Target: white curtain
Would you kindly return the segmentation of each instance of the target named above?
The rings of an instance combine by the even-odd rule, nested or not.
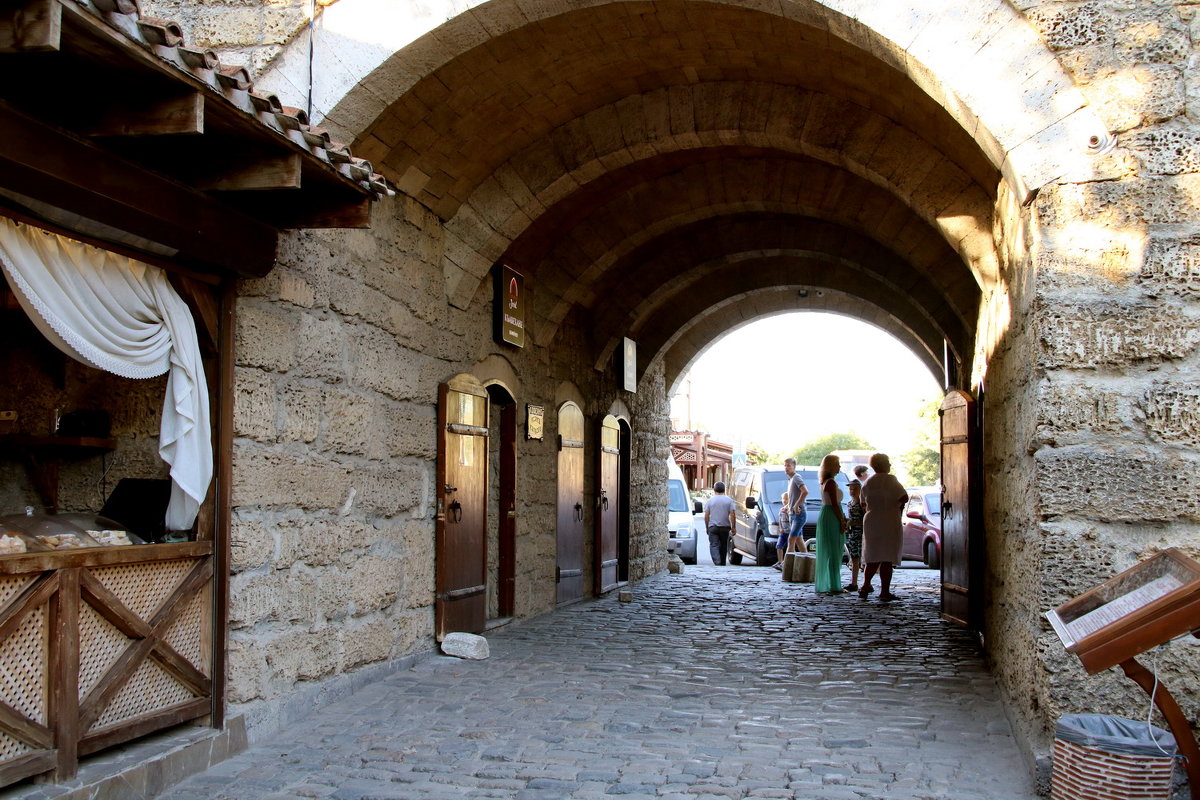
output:
[[[42,333],[65,353],[86,364],[128,378],[149,378],[169,372],[160,430],[159,453],[170,468],[172,490],[165,521],[167,530],[190,530],[212,479],[213,466],[207,390],[193,317],[161,269],[30,226],[0,217],[0,260],[22,307]]]

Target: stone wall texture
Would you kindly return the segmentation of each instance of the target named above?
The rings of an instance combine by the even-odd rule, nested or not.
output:
[[[229,666],[231,711],[246,714],[252,730],[267,731],[286,721],[288,696],[309,684],[434,648],[436,404],[439,383],[465,371],[487,381],[485,362],[500,356],[520,379],[511,389],[520,408],[531,402],[547,407],[546,431],[554,431],[554,390],[565,377],[593,402],[584,410],[592,424],[616,400],[615,377],[578,363],[579,333],[568,327],[556,348],[503,349],[492,341],[491,302],[485,296],[465,313],[446,305],[441,278],[441,222],[413,201],[399,198],[377,204],[370,231],[296,233],[284,242],[277,268],[265,278],[240,285],[238,308]],[[557,451],[554,436],[526,441],[523,416],[519,415],[515,616],[527,617],[555,607],[556,515],[553,475]],[[661,370],[648,376],[635,401],[630,575],[635,580],[665,568],[665,475],[659,474],[667,436]]]

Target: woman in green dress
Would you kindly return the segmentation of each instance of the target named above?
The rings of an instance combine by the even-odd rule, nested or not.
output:
[[[835,479],[841,470],[840,459],[835,455],[830,454],[823,459],[818,476],[821,486],[821,496],[822,504],[816,527],[816,560],[815,591],[819,593],[838,594],[842,592],[841,572],[842,560],[845,545],[844,538],[847,522],[842,506],[843,494]]]

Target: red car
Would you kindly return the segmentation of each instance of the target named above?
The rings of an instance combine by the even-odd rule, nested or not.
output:
[[[941,526],[941,507],[942,500],[940,487],[915,487],[907,490],[910,497],[903,513],[904,530],[903,535],[903,558],[922,561],[931,568],[940,568],[942,547]]]

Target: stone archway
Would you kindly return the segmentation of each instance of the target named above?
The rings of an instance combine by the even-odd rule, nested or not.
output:
[[[441,286],[448,307],[478,317],[493,262],[515,258],[540,288],[533,320],[534,347],[581,385],[600,373],[570,364],[605,365],[615,338],[635,330],[646,347],[639,398],[655,392],[709,340],[765,309],[763,297],[815,285],[844,300],[843,311],[904,329],[935,369],[945,341],[967,389],[987,383],[986,464],[991,606],[985,634],[1024,734],[1036,742],[1055,713],[1072,709],[1071,666],[1041,622],[1040,612],[1061,597],[1168,542],[1197,542],[1196,511],[1128,498],[1165,496],[1180,464],[1190,467],[1200,436],[1179,421],[1200,414],[1193,268],[1200,250],[1194,165],[1171,143],[1196,132],[1170,105],[1170,70],[1181,73],[1194,48],[1178,42],[1183,13],[1128,20],[1098,3],[1032,5],[1024,15],[1009,3],[863,4],[856,2],[547,2],[429,3],[420,12],[372,0],[341,0],[263,75],[263,85],[304,97],[312,52],[315,115],[389,175],[435,233]],[[1080,73],[1111,71],[1146,89],[1141,116],[1105,112],[1129,131],[1119,149],[1058,58]],[[737,245],[714,255],[686,248],[716,228],[729,233]],[[1101,694],[1123,703],[1121,689],[1104,683]],[[337,42],[354,41],[356,58],[342,56]],[[1171,668],[1184,675],[1195,665],[1177,656]],[[806,226],[804,243],[787,238],[793,225]],[[1129,522],[1155,526],[1131,536]],[[789,221],[772,233],[769,219]]]

